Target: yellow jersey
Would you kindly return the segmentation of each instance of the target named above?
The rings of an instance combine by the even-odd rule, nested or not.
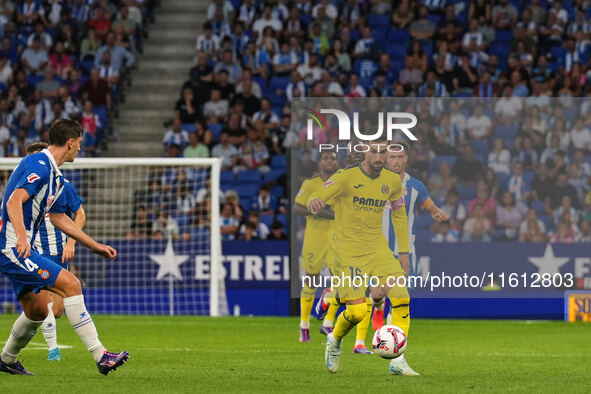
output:
[[[318,215],[308,215],[306,218],[306,226],[304,239],[305,249],[310,250],[315,250],[319,252],[324,249],[329,242],[330,237],[334,231],[334,220],[319,217]],[[300,189],[295,198],[295,202],[305,207],[307,206],[307,202],[310,195],[321,188],[325,181],[319,176],[304,180]],[[326,205],[330,207],[332,202],[330,202]]]
[[[380,248],[390,249],[382,231],[383,221],[382,217],[384,209],[389,202],[402,198],[402,183],[399,175],[392,171],[384,168],[377,177],[373,178],[366,174],[359,164],[338,171],[322,184],[320,188],[309,195],[306,205],[312,200],[319,198],[326,202],[331,200],[335,214],[335,227],[336,231],[335,252],[340,255],[353,256],[362,256],[374,253]],[[406,232],[406,238],[402,233],[399,248],[400,252],[408,252],[408,240],[406,209],[402,208],[392,212],[395,229],[402,227]]]

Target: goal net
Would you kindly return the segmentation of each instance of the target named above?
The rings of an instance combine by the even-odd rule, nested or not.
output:
[[[106,260],[80,245],[76,245],[76,255],[69,270],[78,275],[84,288],[86,304],[93,313],[121,314],[226,315],[228,311],[222,274],[219,216],[220,188],[220,159],[102,158],[97,159],[81,158],[61,167],[64,177],[74,185],[83,199],[86,216],[85,231],[98,241],[113,246],[119,253],[114,261]],[[5,308],[16,301],[8,280],[0,274],[0,298]],[[10,174],[21,159],[1,159],[0,163],[2,192]],[[203,275],[203,262],[209,262],[209,275]],[[195,272],[197,258],[200,262],[199,275]]]

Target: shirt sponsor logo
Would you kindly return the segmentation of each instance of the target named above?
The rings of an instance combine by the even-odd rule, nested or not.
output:
[[[36,173],[31,173],[27,178],[27,179],[29,183],[33,183],[40,178]]]

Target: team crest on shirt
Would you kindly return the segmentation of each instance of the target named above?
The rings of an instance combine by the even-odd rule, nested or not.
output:
[[[388,185],[382,185],[382,186],[381,190],[383,194],[387,194],[391,191],[390,190]]]
[[[42,279],[46,280],[49,279],[50,275],[48,271],[46,270],[39,269],[38,272],[38,273]]]
[[[326,181],[322,186],[322,187],[326,188],[335,183],[334,181],[329,179],[329,180]]]
[[[36,173],[31,173],[27,178],[27,179],[29,183],[33,183],[40,178]]]
[[[46,165],[45,161],[41,160],[37,161],[42,165]]]

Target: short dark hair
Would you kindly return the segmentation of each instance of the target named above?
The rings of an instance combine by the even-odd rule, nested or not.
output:
[[[27,155],[40,151],[47,148],[48,144],[44,142],[40,141],[29,144],[26,148],[26,151]]]
[[[49,132],[49,145],[58,146],[64,146],[69,139],[75,139],[83,136],[83,130],[81,126],[77,121],[68,119],[58,119],[53,122],[50,127]]]
[[[393,143],[399,145],[403,147],[403,150],[404,154],[408,156],[408,152],[409,146],[405,141],[396,141]]]

